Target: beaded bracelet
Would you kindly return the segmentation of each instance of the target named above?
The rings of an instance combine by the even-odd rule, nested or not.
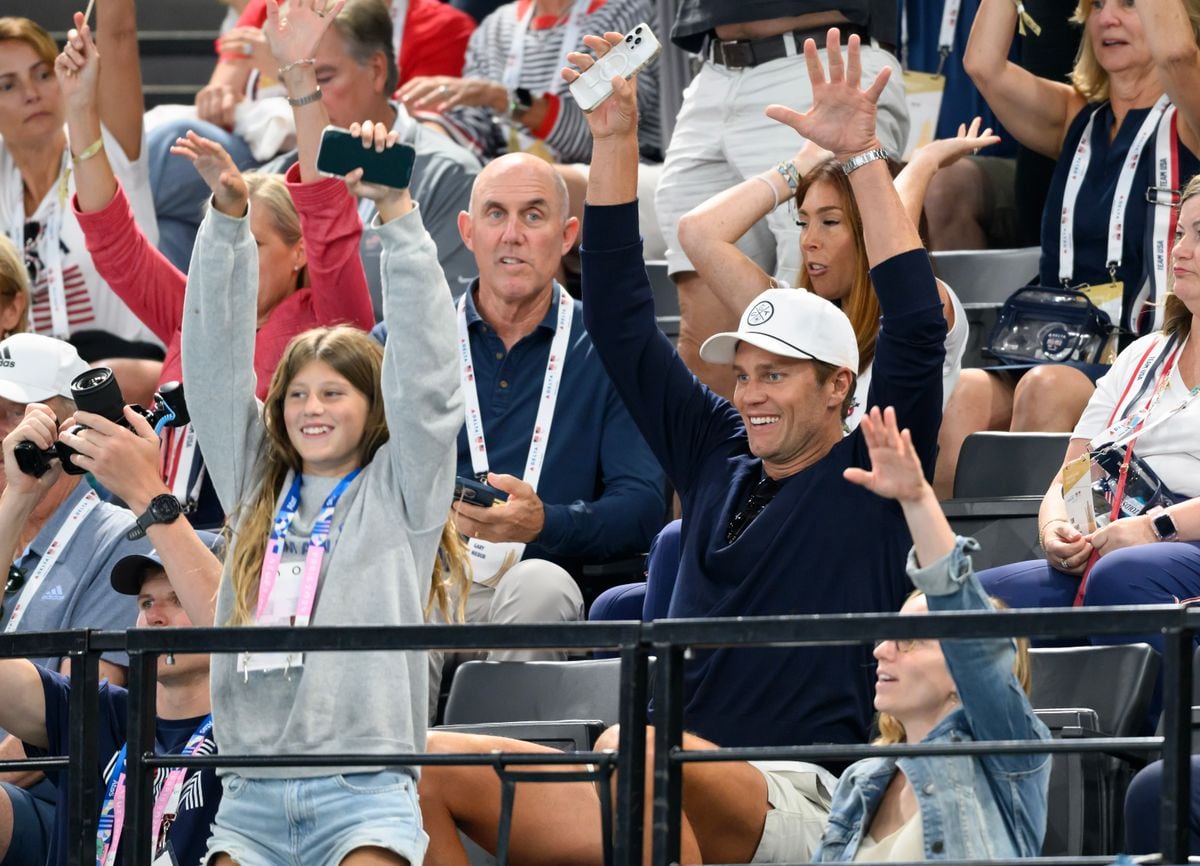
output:
[[[779,162],[774,168],[784,179],[790,189],[794,192],[798,187],[800,179],[800,174],[793,161]]]

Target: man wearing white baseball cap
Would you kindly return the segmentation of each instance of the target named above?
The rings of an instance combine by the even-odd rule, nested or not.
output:
[[[109,575],[116,562],[125,556],[149,551],[146,540],[130,541],[125,535],[136,520],[128,510],[103,501],[78,475],[64,474],[57,459],[39,479],[21,472],[14,456],[15,445],[28,439],[44,450],[58,439],[59,424],[75,411],[69,383],[87,367],[70,344],[45,336],[19,333],[0,342],[0,430],[3,434],[3,491],[0,495],[0,548],[9,563],[0,614],[0,630],[4,633],[86,628],[122,631],[134,624],[138,611],[109,585]],[[0,796],[0,827],[6,811],[12,822],[13,834],[6,854],[0,853],[0,864],[45,861],[47,817],[53,813],[54,791],[39,773],[28,773],[4,783]],[[127,659],[124,653],[106,653],[101,660],[101,676],[118,685],[125,682]],[[6,733],[0,743],[0,759],[25,757],[20,742]],[[30,660],[50,670],[67,672],[64,658],[38,658]]]

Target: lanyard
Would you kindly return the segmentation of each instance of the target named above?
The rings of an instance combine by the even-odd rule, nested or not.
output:
[[[334,510],[338,501],[349,485],[361,471],[361,466],[342,478],[325,500],[314,524],[305,558],[301,593],[297,607],[294,625],[305,626],[309,623],[317,591],[321,567],[328,543]],[[256,620],[261,619],[267,606],[276,581],[287,533],[297,513],[303,476],[297,473],[275,520],[264,557],[259,586]]]
[[[97,833],[97,866],[114,866],[123,829],[126,792],[124,768],[126,763],[128,743],[122,746],[110,774],[101,810]],[[156,850],[162,850],[165,845],[165,833],[172,824],[177,813],[182,791],[182,783],[187,772],[186,767],[177,767],[170,772],[156,796],[153,814],[152,833]],[[181,755],[187,757],[197,753],[213,730],[212,717],[210,713],[189,739]]]
[[[409,0],[391,0],[390,7],[390,16],[392,20],[394,59],[398,66],[402,66],[403,60],[401,53],[401,45],[403,40],[409,6]]]
[[[160,451],[160,471],[164,481],[171,489],[172,494],[186,507],[190,506],[195,507],[199,500],[205,476],[204,465],[197,466],[199,454],[194,427],[190,423],[179,427],[167,427],[161,435],[162,445]],[[193,473],[196,479],[192,483]]]
[[[1115,430],[1112,441],[1100,443],[1095,440],[1088,445],[1094,450],[1098,447],[1111,448],[1127,446],[1127,462],[1137,438],[1156,428],[1186,408],[1200,393],[1200,385],[1190,390],[1187,396],[1177,405],[1159,416],[1151,423],[1145,423],[1169,384],[1169,377],[1177,358],[1183,349],[1183,345],[1176,346],[1166,358],[1162,368],[1155,381],[1153,392],[1141,410],[1132,414],[1119,423],[1114,424],[1118,411],[1135,384],[1144,383],[1150,370],[1157,365],[1174,342],[1174,336],[1161,345],[1161,351],[1151,357],[1153,350],[1161,344],[1153,345],[1142,358],[1138,370],[1128,384],[1110,418],[1109,427],[1101,436],[1106,439]],[[1130,402],[1138,398],[1143,388],[1139,388]]]
[[[99,497],[94,490],[89,490],[70,512],[43,554],[33,572],[28,578],[24,588],[14,606],[11,617],[5,627],[5,633],[15,632],[29,605],[35,597],[46,577],[72,539],[74,535],[91,512],[99,503]]]
[[[65,340],[70,334],[70,330],[65,287],[61,241],[61,230],[70,190],[71,167],[69,160],[69,148],[64,147],[56,195],[51,197],[37,238],[25,239],[24,183],[18,171],[10,179],[10,197],[7,204],[11,222],[6,234],[26,259],[33,257],[41,262],[46,281],[51,317],[51,336]],[[40,206],[34,209],[35,216]]]
[[[566,55],[575,49],[580,40],[583,19],[587,13],[591,0],[575,0],[570,16],[563,32],[562,49],[559,61],[553,68],[548,81],[543,89],[544,93],[558,93],[566,85],[559,74],[561,68],[568,65]],[[534,15],[537,4],[536,0],[529,0],[529,5],[524,15],[519,18],[513,36],[502,79],[503,85],[510,91],[520,86],[525,53],[525,39]]]
[[[1157,130],[1155,149],[1155,186],[1147,191],[1147,201],[1154,206],[1153,231],[1151,241],[1151,263],[1147,270],[1147,279],[1135,299],[1129,324],[1132,329],[1141,333],[1147,333],[1161,329],[1164,311],[1161,299],[1165,297],[1169,287],[1168,278],[1170,258],[1178,215],[1177,208],[1180,196],[1177,118],[1176,107],[1170,106]],[[1143,311],[1150,311],[1151,321],[1143,328],[1136,327]]]
[[[564,288],[558,287],[560,295],[556,329],[551,344],[538,408],[522,479],[536,491],[547,450],[554,412],[565,364],[574,310],[573,301]],[[466,424],[473,470],[480,480],[486,480],[489,466],[479,401],[471,355],[465,308],[467,293],[463,294],[458,305],[458,323],[462,387],[465,398]]]
[[[1143,121],[1131,145],[1119,175],[1110,210],[1106,263],[1113,281],[1123,259],[1124,221],[1135,174],[1146,144],[1162,118],[1169,104],[1169,98],[1164,94],[1159,99]],[[1089,118],[1072,159],[1064,190],[1061,218],[1059,280],[1065,287],[1074,283],[1074,217],[1077,199],[1091,159],[1092,139],[1095,118],[1107,105],[1101,105],[1094,110]]]
[[[936,74],[941,76],[947,58],[953,53],[956,28],[961,8],[961,0],[945,0],[943,8],[939,33],[938,48],[939,60]]]

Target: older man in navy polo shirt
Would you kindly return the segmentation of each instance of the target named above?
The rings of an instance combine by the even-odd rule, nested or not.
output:
[[[525,154],[511,154],[493,161],[479,174],[468,211],[459,215],[460,234],[475,256],[480,276],[458,303],[467,419],[459,439],[459,475],[483,481],[507,495],[507,501],[490,508],[459,502],[453,505],[459,528],[469,539],[474,582],[468,603],[469,621],[514,622],[565,621],[582,618],[582,597],[573,578],[583,563],[643,552],[661,524],[665,508],[661,470],[619,399],[584,329],[582,309],[553,278],[578,233],[578,221],[569,216],[566,185],[547,163]],[[502,658],[548,657],[526,653],[505,653]]]

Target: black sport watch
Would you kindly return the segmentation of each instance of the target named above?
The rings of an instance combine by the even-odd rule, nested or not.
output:
[[[137,518],[136,525],[126,533],[127,540],[136,540],[145,536],[147,528],[156,524],[169,524],[178,519],[182,512],[182,508],[178,500],[172,494],[161,494],[156,496],[151,500],[147,509],[141,516]]]
[[[522,115],[532,109],[534,101],[534,97],[530,90],[518,87],[510,91],[509,118],[519,122],[518,115]]]

